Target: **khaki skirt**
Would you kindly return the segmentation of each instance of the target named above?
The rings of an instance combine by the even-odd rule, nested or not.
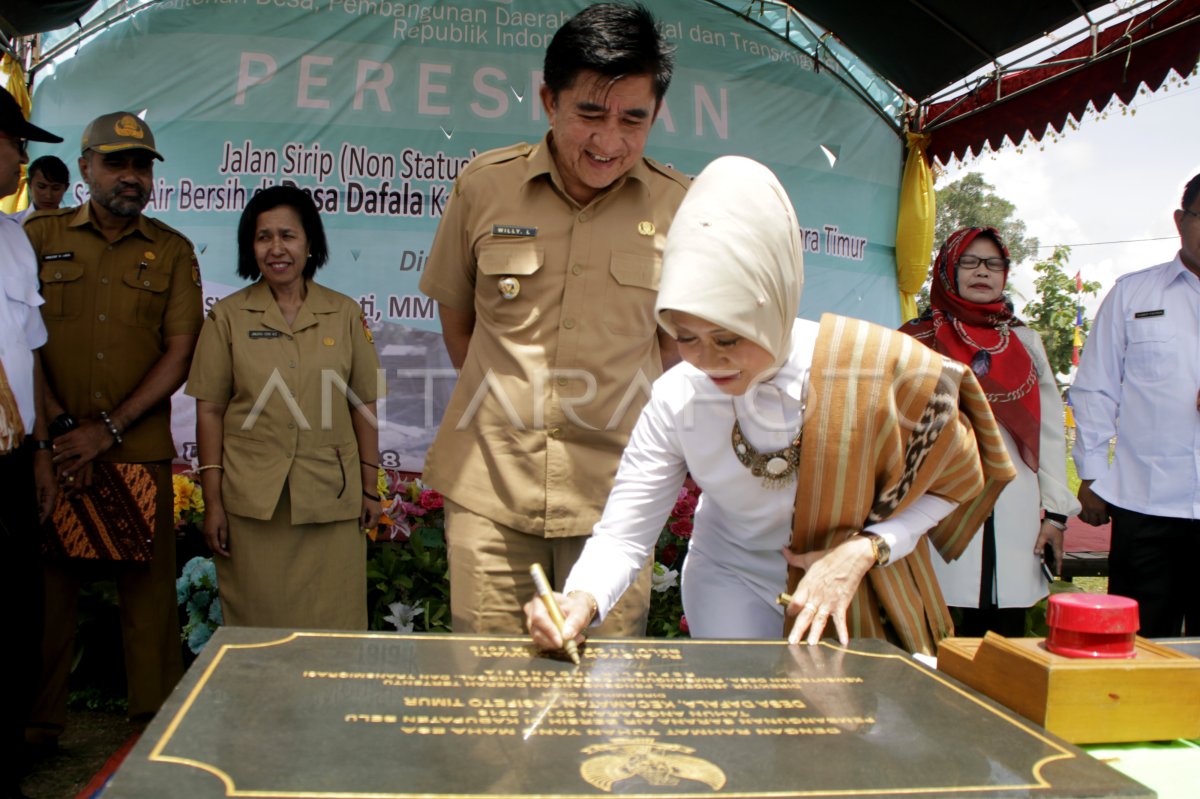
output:
[[[225,625],[305,629],[360,630],[367,629],[366,584],[366,538],[355,519],[324,523],[292,525],[289,490],[286,483],[272,518],[269,522],[228,513],[230,557],[214,556]]]

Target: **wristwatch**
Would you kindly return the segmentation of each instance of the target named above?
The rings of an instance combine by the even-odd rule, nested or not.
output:
[[[891,548],[887,541],[881,536],[873,532],[863,530],[856,534],[856,535],[867,539],[871,544],[875,559],[875,565],[880,566],[885,566],[890,562],[891,554]]]

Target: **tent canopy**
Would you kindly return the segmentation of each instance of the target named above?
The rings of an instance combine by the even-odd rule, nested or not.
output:
[[[1142,83],[1156,91],[1173,71],[1184,77],[1192,72],[1200,59],[1200,0],[1144,0],[1121,9],[1097,0],[1013,0],[983,4],[964,3],[959,0],[865,0],[854,4],[836,0],[787,0],[787,4],[820,25],[916,103],[912,127],[933,134],[927,154],[944,162],[980,150],[985,142],[996,148],[1007,138],[1018,144],[1027,134],[1038,140],[1049,127],[1060,132],[1070,116],[1078,119],[1090,105],[1103,108],[1114,97],[1128,104]],[[1061,46],[1058,52],[1023,61],[1012,54],[1054,32]]]
[[[1083,8],[1088,11],[1107,4],[1101,0],[1009,0],[1004,2],[970,3],[959,0],[867,0],[861,3],[842,0],[787,0],[787,4],[829,31],[907,95],[919,102],[997,60],[1003,55],[1077,19]]]

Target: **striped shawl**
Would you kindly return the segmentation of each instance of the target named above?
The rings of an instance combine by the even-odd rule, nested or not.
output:
[[[990,512],[1003,487],[1016,476],[984,393],[973,374],[960,363],[944,357],[905,335],[859,320],[827,314],[822,317],[814,355],[801,448],[791,549],[798,553],[832,548],[871,523],[886,519],[928,491],[960,505],[926,536],[948,562],[959,557]],[[932,569],[928,547],[923,539],[911,554],[883,568],[873,568],[861,584],[846,619],[851,637],[885,638],[885,617],[907,651],[934,654],[937,640],[953,634],[949,613]],[[791,568],[788,588],[794,590],[802,574]]]

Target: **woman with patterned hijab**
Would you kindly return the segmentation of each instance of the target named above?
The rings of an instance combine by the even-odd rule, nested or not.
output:
[[[820,323],[797,319],[803,276],[799,226],[787,193],[767,167],[746,158],[716,159],[694,181],[671,226],[656,309],[660,325],[677,340],[683,362],[657,380],[624,454],[604,512],[558,599],[566,618],[562,636],[537,598],[525,606],[534,644],[557,650],[607,613],[647,560],[688,473],[703,491],[682,576],[684,609],[692,637],[818,641],[828,626],[843,643],[852,637],[888,637],[912,651],[932,653],[938,639],[950,633],[950,618],[929,565],[926,532],[947,558],[959,554],[1012,471],[985,401],[969,371],[896,333],[859,321],[826,314]],[[786,608],[775,601],[783,590],[793,595]]]
[[[1011,637],[1025,634],[1025,610],[1049,593],[1041,568],[1043,549],[1048,545],[1054,553],[1050,569],[1061,563],[1064,522],[1081,509],[1066,483],[1065,439],[1061,398],[1040,337],[1015,316],[1004,294],[1010,262],[1009,253],[996,228],[962,228],[948,237],[935,261],[929,313],[900,328],[932,348],[971,367],[985,391],[1018,474],[961,558],[951,563],[934,563],[947,603],[961,613],[958,635],[981,636],[989,630]]]

